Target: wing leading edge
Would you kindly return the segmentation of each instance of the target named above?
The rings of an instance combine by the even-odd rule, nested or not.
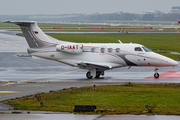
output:
[[[124,67],[122,65],[113,63],[94,63],[84,62],[80,62],[82,63],[78,63],[78,67],[82,69],[92,69],[103,70],[107,70],[119,67]]]

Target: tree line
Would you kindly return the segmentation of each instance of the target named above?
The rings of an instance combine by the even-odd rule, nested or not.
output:
[[[142,21],[175,21],[180,20],[180,14],[169,14],[171,13],[165,14],[156,15],[150,14],[143,14],[125,13],[111,13],[109,14],[94,14],[90,15],[84,14],[69,14],[49,15],[0,15],[0,20],[43,20],[41,21],[50,20],[57,20],[55,21],[64,20],[72,20],[72,21],[76,20],[81,21],[85,20],[92,21],[100,21],[109,20],[120,21],[118,20],[131,21],[135,20]]]

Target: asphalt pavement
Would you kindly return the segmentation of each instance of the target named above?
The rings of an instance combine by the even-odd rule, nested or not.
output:
[[[129,82],[136,83],[180,83],[180,67],[178,66],[173,69],[160,69],[159,72],[161,77],[158,79],[153,78],[154,71],[154,67],[133,67],[129,69],[127,67],[119,68],[112,70],[105,71],[105,76],[101,77],[98,79],[90,79],[90,80],[86,78],[86,74],[87,70],[83,70],[78,68],[69,66],[55,61],[38,59],[34,59],[30,56],[28,54],[26,50],[28,46],[24,37],[17,36],[8,34],[0,33],[0,101],[4,100],[23,96],[33,94],[44,92],[48,92],[51,90],[60,90],[64,88],[76,87],[97,85],[122,84]],[[103,117],[97,118],[100,116],[93,116],[87,119],[94,119],[98,118],[98,120],[105,120],[110,117]],[[0,103],[0,110],[2,111],[11,109],[9,106],[4,106]],[[16,119],[22,119],[24,115],[20,115],[16,118],[10,115],[9,119],[17,118]],[[43,118],[42,115],[36,116],[39,120]],[[7,116],[3,115],[5,117],[1,117],[2,120],[7,119]],[[112,116],[115,120],[120,117],[116,117]],[[72,119],[76,119],[76,117],[72,117]],[[81,116],[82,120],[84,118]]]

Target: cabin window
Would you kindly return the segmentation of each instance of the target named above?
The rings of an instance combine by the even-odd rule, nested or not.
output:
[[[116,48],[116,53],[120,53],[120,48]]]
[[[91,52],[94,53],[95,52],[95,48],[91,48]]]
[[[101,48],[100,52],[101,50],[101,53],[105,53],[105,48]]]
[[[136,47],[135,50],[136,51],[141,51],[142,52],[143,51],[140,47]]]
[[[142,49],[143,47],[144,51],[149,52],[153,52],[151,50],[143,46]]]
[[[112,48],[108,48],[108,52],[111,53],[112,53]]]

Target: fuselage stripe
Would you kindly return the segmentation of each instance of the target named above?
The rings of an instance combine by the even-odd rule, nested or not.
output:
[[[115,57],[119,59],[121,58],[117,56],[109,53],[107,53],[105,54],[110,55]]]
[[[82,47],[91,48],[98,48],[100,47],[88,46],[84,46]]]
[[[158,58],[153,57],[149,57],[155,59],[166,62],[168,63],[169,62]]]

